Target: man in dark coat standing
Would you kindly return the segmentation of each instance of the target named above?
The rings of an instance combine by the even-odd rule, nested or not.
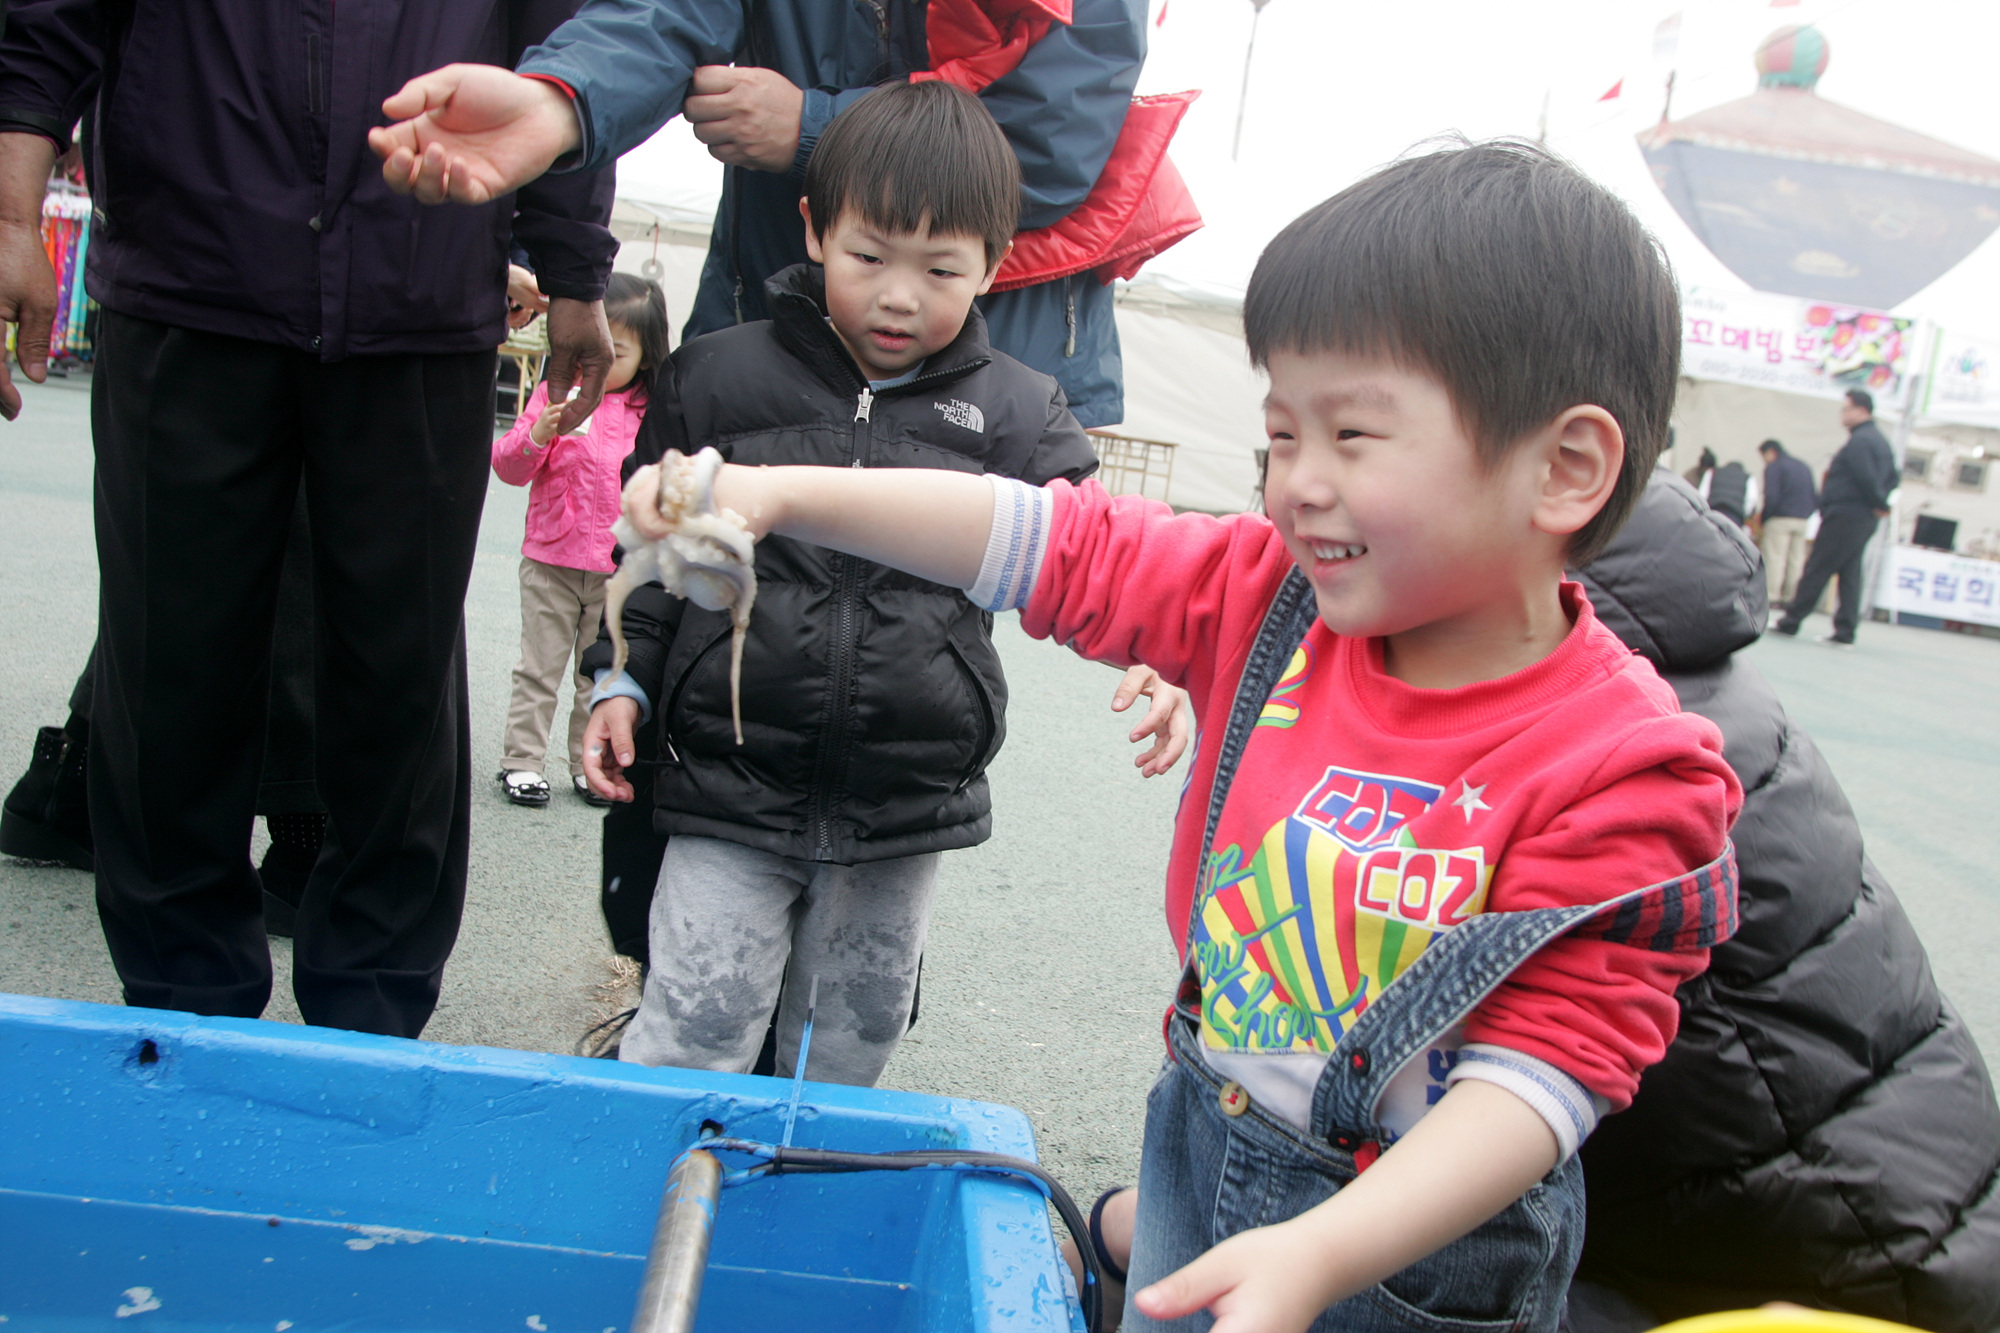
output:
[[[1838,606],[1834,618],[1834,632],[1824,641],[1841,646],[1853,645],[1859,618],[1865,550],[1879,519],[1889,514],[1889,496],[1897,487],[1898,475],[1893,450],[1873,419],[1873,398],[1866,390],[1848,390],[1840,414],[1841,424],[1850,430],[1849,439],[1830,463],[1821,491],[1821,528],[1799,580],[1798,591],[1773,631],[1788,636],[1796,635],[1804,618],[1815,608],[1829,579],[1839,578]]]
[[[41,0],[13,5],[0,51],[0,316],[21,321],[20,364],[32,380],[44,377],[54,280],[39,241],[40,204],[52,161],[88,110],[93,219],[86,288],[103,306],[92,395],[100,606],[88,786],[101,920],[128,1004],[257,1017],[273,981],[256,874],[247,854],[262,755],[279,570],[301,481],[312,530],[318,788],[331,822],[298,912],[293,990],[308,1023],[416,1037],[432,1014],[465,901],[470,755],[462,613],[488,472],[510,232],[534,257],[550,307],[554,393],[581,379],[564,430],[595,407],[611,357],[601,298],[617,245],[608,230],[611,171],[542,180],[477,208],[432,212],[388,190],[364,139],[383,98],[419,72],[451,60],[510,64],[567,17],[576,1],[222,0],[190,7],[163,0]],[[0,412],[18,413],[20,396],[0,370]]]
[[[1765,562],[1768,595],[1772,606],[1786,605],[1796,593],[1807,550],[1806,530],[1810,518],[1817,509],[1819,499],[1807,464],[1787,453],[1777,439],[1767,439],[1758,447],[1765,464],[1762,493],[1760,546]]]

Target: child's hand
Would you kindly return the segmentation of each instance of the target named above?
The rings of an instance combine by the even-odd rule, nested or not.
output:
[[[1155,1320],[1178,1319],[1206,1307],[1214,1318],[1212,1333],[1302,1333],[1329,1306],[1341,1287],[1338,1269],[1321,1238],[1294,1221],[1250,1230],[1227,1239],[1181,1269],[1133,1295],[1138,1310]]]
[[[1154,738],[1154,748],[1134,759],[1135,765],[1147,779],[1170,770],[1186,750],[1190,735],[1186,692],[1167,683],[1150,667],[1141,664],[1128,669],[1115,694],[1111,705],[1114,711],[1123,712],[1140,696],[1149,696],[1151,704],[1145,715],[1129,735],[1129,740],[1136,744],[1150,736]]]
[[[530,430],[530,438],[537,447],[546,447],[557,434],[561,417],[567,405],[567,400],[559,401],[551,399],[542,410]]]
[[[541,293],[534,274],[520,265],[510,263],[508,271],[507,295],[508,305],[508,324],[510,329],[517,330],[527,327],[541,313],[549,308],[548,298]]]
[[[583,760],[586,779],[600,795],[619,802],[632,802],[636,791],[623,773],[633,763],[634,751],[633,731],[639,716],[639,704],[631,697],[619,696],[602,701],[593,709],[583,739]]]

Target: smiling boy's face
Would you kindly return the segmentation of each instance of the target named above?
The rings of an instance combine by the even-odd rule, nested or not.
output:
[[[869,380],[899,377],[948,344],[961,332],[974,298],[990,289],[999,264],[987,265],[983,240],[977,236],[894,233],[867,223],[850,209],[822,236],[815,234],[808,213],[805,230],[809,256],[825,268],[826,305],[832,326]]]
[[[1326,351],[1305,353],[1286,350],[1269,357],[1267,513],[1314,589],[1322,621],[1342,635],[1395,637],[1416,632],[1506,640],[1517,635],[1524,598],[1540,583],[1550,600],[1560,574],[1563,538],[1536,527],[1545,471],[1534,449],[1517,449],[1490,466],[1481,462],[1442,382],[1383,359]]]

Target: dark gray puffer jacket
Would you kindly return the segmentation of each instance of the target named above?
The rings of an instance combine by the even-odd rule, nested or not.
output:
[[[660,757],[654,774],[655,828],[664,834],[718,837],[795,859],[852,864],[975,845],[990,835],[991,807],[985,771],[1005,738],[1006,683],[990,635],[992,617],[954,589],[790,538],[770,537],[756,547],[757,592],[741,666],[744,745],[735,744],[728,682],[730,619],[648,587],[633,593],[622,620],[632,649],[628,669],[652,702]],[[936,468],[994,473],[1035,483],[1081,479],[1097,469],[1096,453],[1053,380],[990,348],[979,311],[909,384],[872,393],[825,318],[820,270],[796,265],[766,284],[773,319],[720,330],[682,345],[653,400],[634,452],[635,462],[712,445],[737,464]],[[583,659],[586,673],[610,664],[603,639]]]
[[[1766,680],[1730,654],[1757,638],[1765,622],[1765,580],[1754,549],[1738,527],[1709,512],[1683,480],[1661,470],[1612,548],[1580,574],[1600,619],[1660,669],[1687,708],[1716,722],[1747,796],[1734,835],[1741,871],[1740,933],[1714,950],[1709,971],[1682,988],[1680,1033],[1662,1063],[1645,1072],[1635,1104],[1603,1122],[1583,1148],[1590,1217],[1581,1277],[1615,1288],[1664,1319],[1783,1300],[1899,1321],[1943,1333],[1984,1333],[2000,1326],[2000,1111],[1987,1070],[1969,1031],[1935,985],[1923,947],[1891,889],[1864,853],[1858,823],[1822,755],[1787,716]]]

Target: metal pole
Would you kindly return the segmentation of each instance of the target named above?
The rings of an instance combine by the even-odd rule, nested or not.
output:
[[[1257,29],[1262,10],[1269,0],[1253,0],[1253,21],[1249,42],[1247,46],[1242,83],[1231,153],[1232,161],[1237,161],[1247,101]]]
[[[664,1191],[631,1333],[690,1333],[694,1326],[713,1228],[721,1178],[721,1164],[711,1153],[698,1149],[687,1152],[673,1168]]]

